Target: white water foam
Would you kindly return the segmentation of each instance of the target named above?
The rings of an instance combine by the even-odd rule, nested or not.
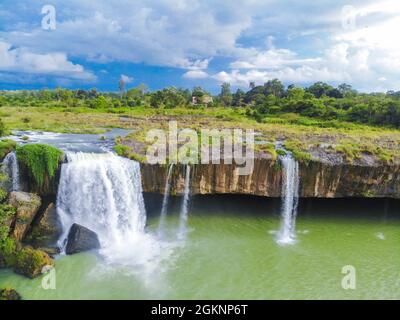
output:
[[[100,253],[109,263],[121,265],[145,265],[155,267],[154,259],[158,260],[161,256],[162,246],[155,238],[145,232],[146,216],[142,191],[140,167],[139,163],[115,155],[111,153],[103,154],[79,153],[67,153],[68,162],[62,165],[60,182],[57,200],[57,210],[63,226],[64,233],[60,241],[64,243],[70,227],[74,222],[87,227],[98,234],[101,245]]]

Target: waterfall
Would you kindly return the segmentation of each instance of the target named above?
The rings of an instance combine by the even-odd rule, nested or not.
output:
[[[171,188],[170,181],[173,167],[172,163],[169,167],[165,185],[162,205],[158,230],[158,235],[162,237],[164,230],[165,219],[167,214],[169,195],[170,195],[170,186]]]
[[[185,181],[184,190],[184,195],[182,201],[180,214],[179,229],[178,238],[183,239],[185,236],[187,232],[188,212],[189,207],[190,189],[190,166],[186,165]]]
[[[2,172],[8,177],[8,181],[6,189],[9,191],[19,191],[20,189],[20,185],[19,168],[17,158],[15,152],[11,152],[7,154],[7,155],[4,159],[2,165]]]
[[[296,239],[295,228],[296,217],[297,213],[299,184],[299,171],[298,162],[293,157],[291,153],[287,152],[286,156],[280,156],[279,159],[283,168],[282,198],[281,219],[281,228],[278,234],[277,242],[282,245],[294,243]]]
[[[63,226],[64,233],[60,240],[62,245],[64,243],[70,227],[74,222],[86,227],[97,233],[102,247],[100,251],[104,256],[114,262],[116,260],[129,263],[133,260],[137,263],[139,259],[146,263],[150,258],[154,243],[145,232],[146,216],[142,191],[140,166],[137,162],[122,158],[110,153],[102,154],[80,153],[67,153],[68,162],[62,165],[60,182],[57,200],[57,210]]]

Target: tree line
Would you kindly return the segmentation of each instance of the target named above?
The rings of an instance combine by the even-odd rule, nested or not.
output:
[[[353,89],[351,85],[343,84],[335,87],[323,82],[317,82],[308,87],[300,87],[293,85],[285,86],[277,79],[268,81],[262,85],[251,83],[247,91],[240,89],[233,92],[229,83],[222,84],[220,94],[212,95],[200,87],[196,87],[191,90],[173,87],[169,87],[159,90],[149,91],[146,85],[142,84],[136,87],[126,90],[124,83],[119,83],[119,92],[100,92],[95,89],[85,90],[72,90],[60,88],[52,90],[46,89],[40,90],[0,91],[0,106],[42,106],[71,108],[76,107],[86,107],[95,109],[128,108],[142,107],[171,109],[172,108],[213,108],[217,107],[234,108],[245,108],[247,115],[261,122],[264,118],[285,113],[293,113],[308,117],[326,120],[337,120],[396,127],[400,128],[400,91],[389,91],[385,93],[360,93]]]

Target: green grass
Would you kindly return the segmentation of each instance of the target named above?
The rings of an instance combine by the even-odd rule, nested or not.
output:
[[[117,142],[121,144],[130,140],[146,143],[146,134],[148,130],[157,128],[167,130],[169,120],[174,120],[178,122],[178,127],[199,130],[203,128],[214,129],[235,128],[252,129],[260,133],[260,140],[271,141],[281,140],[291,147],[294,156],[301,160],[310,161],[309,147],[324,143],[333,145],[332,152],[345,154],[348,159],[354,161],[365,150],[369,151],[382,161],[387,162],[392,162],[400,159],[400,130],[334,120],[321,120],[290,113],[265,116],[260,123],[246,115],[246,108],[225,108],[221,107],[209,108],[187,108],[157,109],[146,107],[94,109],[83,107],[68,108],[56,106],[40,107],[1,107],[0,113],[7,130],[36,130],[66,133],[103,133],[113,128],[133,129],[133,134]],[[278,156],[271,146],[256,145],[256,150],[269,153],[274,157]],[[365,148],[376,144],[377,148]],[[298,141],[305,143],[300,148]]]

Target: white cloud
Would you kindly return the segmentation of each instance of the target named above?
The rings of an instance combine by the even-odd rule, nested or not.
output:
[[[288,83],[309,83],[317,81],[322,81],[338,83],[345,82],[353,84],[360,89],[369,91],[374,90],[378,87],[382,90],[393,89],[400,89],[400,80],[398,76],[400,72],[400,43],[395,41],[400,20],[400,4],[394,5],[394,1],[384,1],[381,6],[376,4],[359,7],[357,12],[356,29],[339,29],[330,33],[330,37],[326,39],[327,44],[320,54],[315,53],[311,56],[301,57],[294,51],[286,48],[277,49],[269,40],[269,50],[258,50],[235,60],[230,65],[231,70],[220,72],[213,76],[219,82],[230,82],[235,85],[246,86],[252,81],[262,83],[273,78],[277,78]],[[372,20],[377,14],[381,19]],[[381,88],[383,83],[386,88]]]
[[[97,78],[91,73],[86,71],[81,65],[72,63],[73,62],[68,61],[66,54],[58,52],[43,54],[39,54],[31,52],[26,48],[13,48],[11,44],[0,40],[0,71],[11,72],[25,73],[43,75],[50,75],[58,77],[66,78],[85,81],[93,81]]]
[[[134,78],[123,74],[121,74],[120,79],[124,81],[126,84],[130,83],[134,81]]]
[[[200,0],[166,0],[150,1],[90,0],[52,1],[57,10],[57,30],[50,32],[40,29],[38,21],[28,23],[13,14],[13,1],[5,0],[0,15],[6,19],[7,30],[0,31],[0,35],[5,41],[23,49],[6,49],[12,52],[16,50],[20,56],[24,55],[27,59],[19,58],[25,72],[36,72],[74,74],[78,77],[94,77],[81,66],[70,62],[67,57],[77,58],[96,63],[129,62],[185,69],[184,79],[215,79],[245,86],[251,81],[264,82],[272,78],[279,78],[286,82],[306,83],[315,81],[340,82],[349,82],[358,88],[371,90],[379,86],[400,87],[400,42],[396,41],[398,27],[400,23],[400,5],[398,0],[354,0],[350,2],[356,9],[356,29],[342,29],[342,6],[349,4],[348,0],[310,2],[263,0],[224,1]],[[0,65],[7,65],[9,59],[15,59],[10,54],[1,56],[5,49],[0,47]],[[35,12],[35,4],[23,2],[24,12]],[[211,76],[207,69],[213,57],[213,68],[220,71]],[[225,70],[218,69],[218,63],[221,59]],[[16,65],[8,71],[19,69]],[[11,9],[3,12],[6,7]]]
[[[190,70],[183,74],[183,77],[187,79],[204,79],[209,77],[208,73],[204,71],[200,70]]]

